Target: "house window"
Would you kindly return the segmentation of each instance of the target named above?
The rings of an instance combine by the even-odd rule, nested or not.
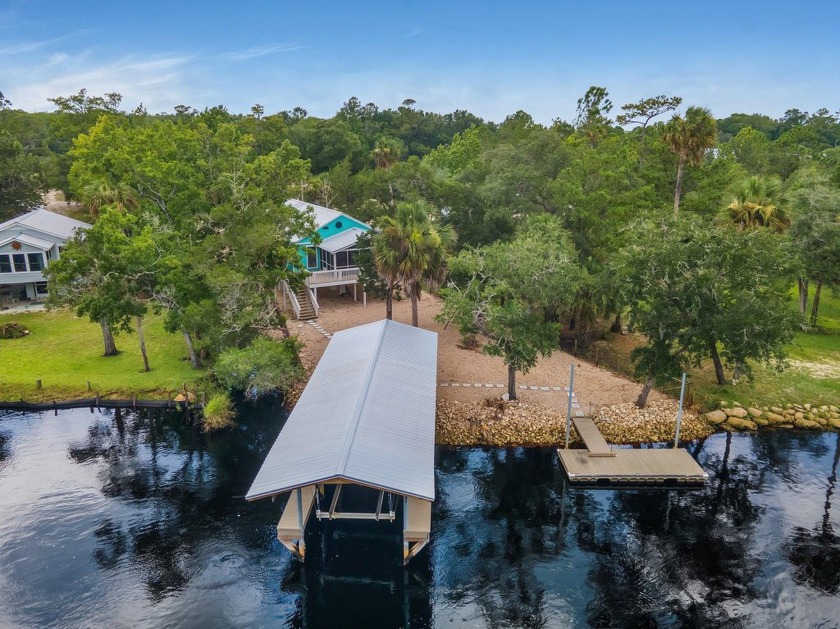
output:
[[[27,256],[29,264],[29,271],[41,271],[44,267],[43,254],[39,253],[29,253]]]
[[[46,295],[47,293],[47,286],[48,286],[47,282],[37,282],[35,285],[37,295]]]
[[[341,229],[343,225],[344,224],[340,221],[338,221],[335,223],[335,227],[338,229]]]
[[[10,258],[8,254],[0,254],[0,273],[11,273],[12,269],[11,268]]]
[[[317,268],[317,253],[313,250],[307,250],[307,268]]]
[[[24,254],[13,254],[12,257],[13,259],[15,272],[27,272],[26,255]]]

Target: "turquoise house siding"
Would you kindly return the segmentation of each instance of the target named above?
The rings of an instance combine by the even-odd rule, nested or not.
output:
[[[370,229],[367,225],[356,219],[347,215],[342,214],[317,229],[316,233],[321,237],[321,241],[353,228],[360,229],[366,231]],[[320,250],[315,247],[316,266],[311,267],[307,265],[307,255],[306,248],[312,242],[310,236],[298,241],[299,249],[299,253],[302,265],[310,271],[322,270],[321,263]]]

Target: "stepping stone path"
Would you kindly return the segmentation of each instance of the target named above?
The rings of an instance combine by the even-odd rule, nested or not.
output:
[[[332,338],[332,335],[325,330],[316,320],[308,320],[307,323],[313,327],[317,331],[322,334],[325,338],[330,339]]]
[[[505,389],[506,385],[499,383],[469,383],[447,382],[440,382],[439,386],[443,388],[449,387],[456,388],[464,387],[465,388],[498,388]],[[520,390],[526,390],[542,392],[565,392],[568,399],[569,387],[550,386],[539,386],[519,384],[517,385]],[[585,416],[575,393],[571,394],[572,402],[573,415],[579,417]],[[325,335],[329,338],[327,334],[321,330]],[[313,326],[317,328],[312,322],[310,322]]]

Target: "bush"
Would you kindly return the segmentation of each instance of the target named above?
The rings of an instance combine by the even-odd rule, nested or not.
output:
[[[225,350],[218,358],[214,369],[217,380],[228,390],[242,391],[247,397],[255,398],[268,394],[287,391],[304,373],[299,359],[300,345],[294,337],[276,341],[263,337],[258,337],[246,348]]]
[[[234,425],[235,412],[229,397],[226,393],[217,393],[210,398],[204,408],[203,413],[204,418],[203,429],[207,432],[219,430]]]
[[[0,326],[0,338],[5,339],[13,339],[20,338],[29,334],[29,330],[23,326],[13,322],[1,325]]]

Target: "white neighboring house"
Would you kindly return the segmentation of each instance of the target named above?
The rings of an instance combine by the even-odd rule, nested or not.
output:
[[[51,261],[59,258],[61,250],[69,239],[73,237],[76,231],[91,228],[90,224],[61,215],[41,207],[0,224],[0,303],[14,303],[24,300],[32,300],[47,296],[47,286],[43,271]]]

